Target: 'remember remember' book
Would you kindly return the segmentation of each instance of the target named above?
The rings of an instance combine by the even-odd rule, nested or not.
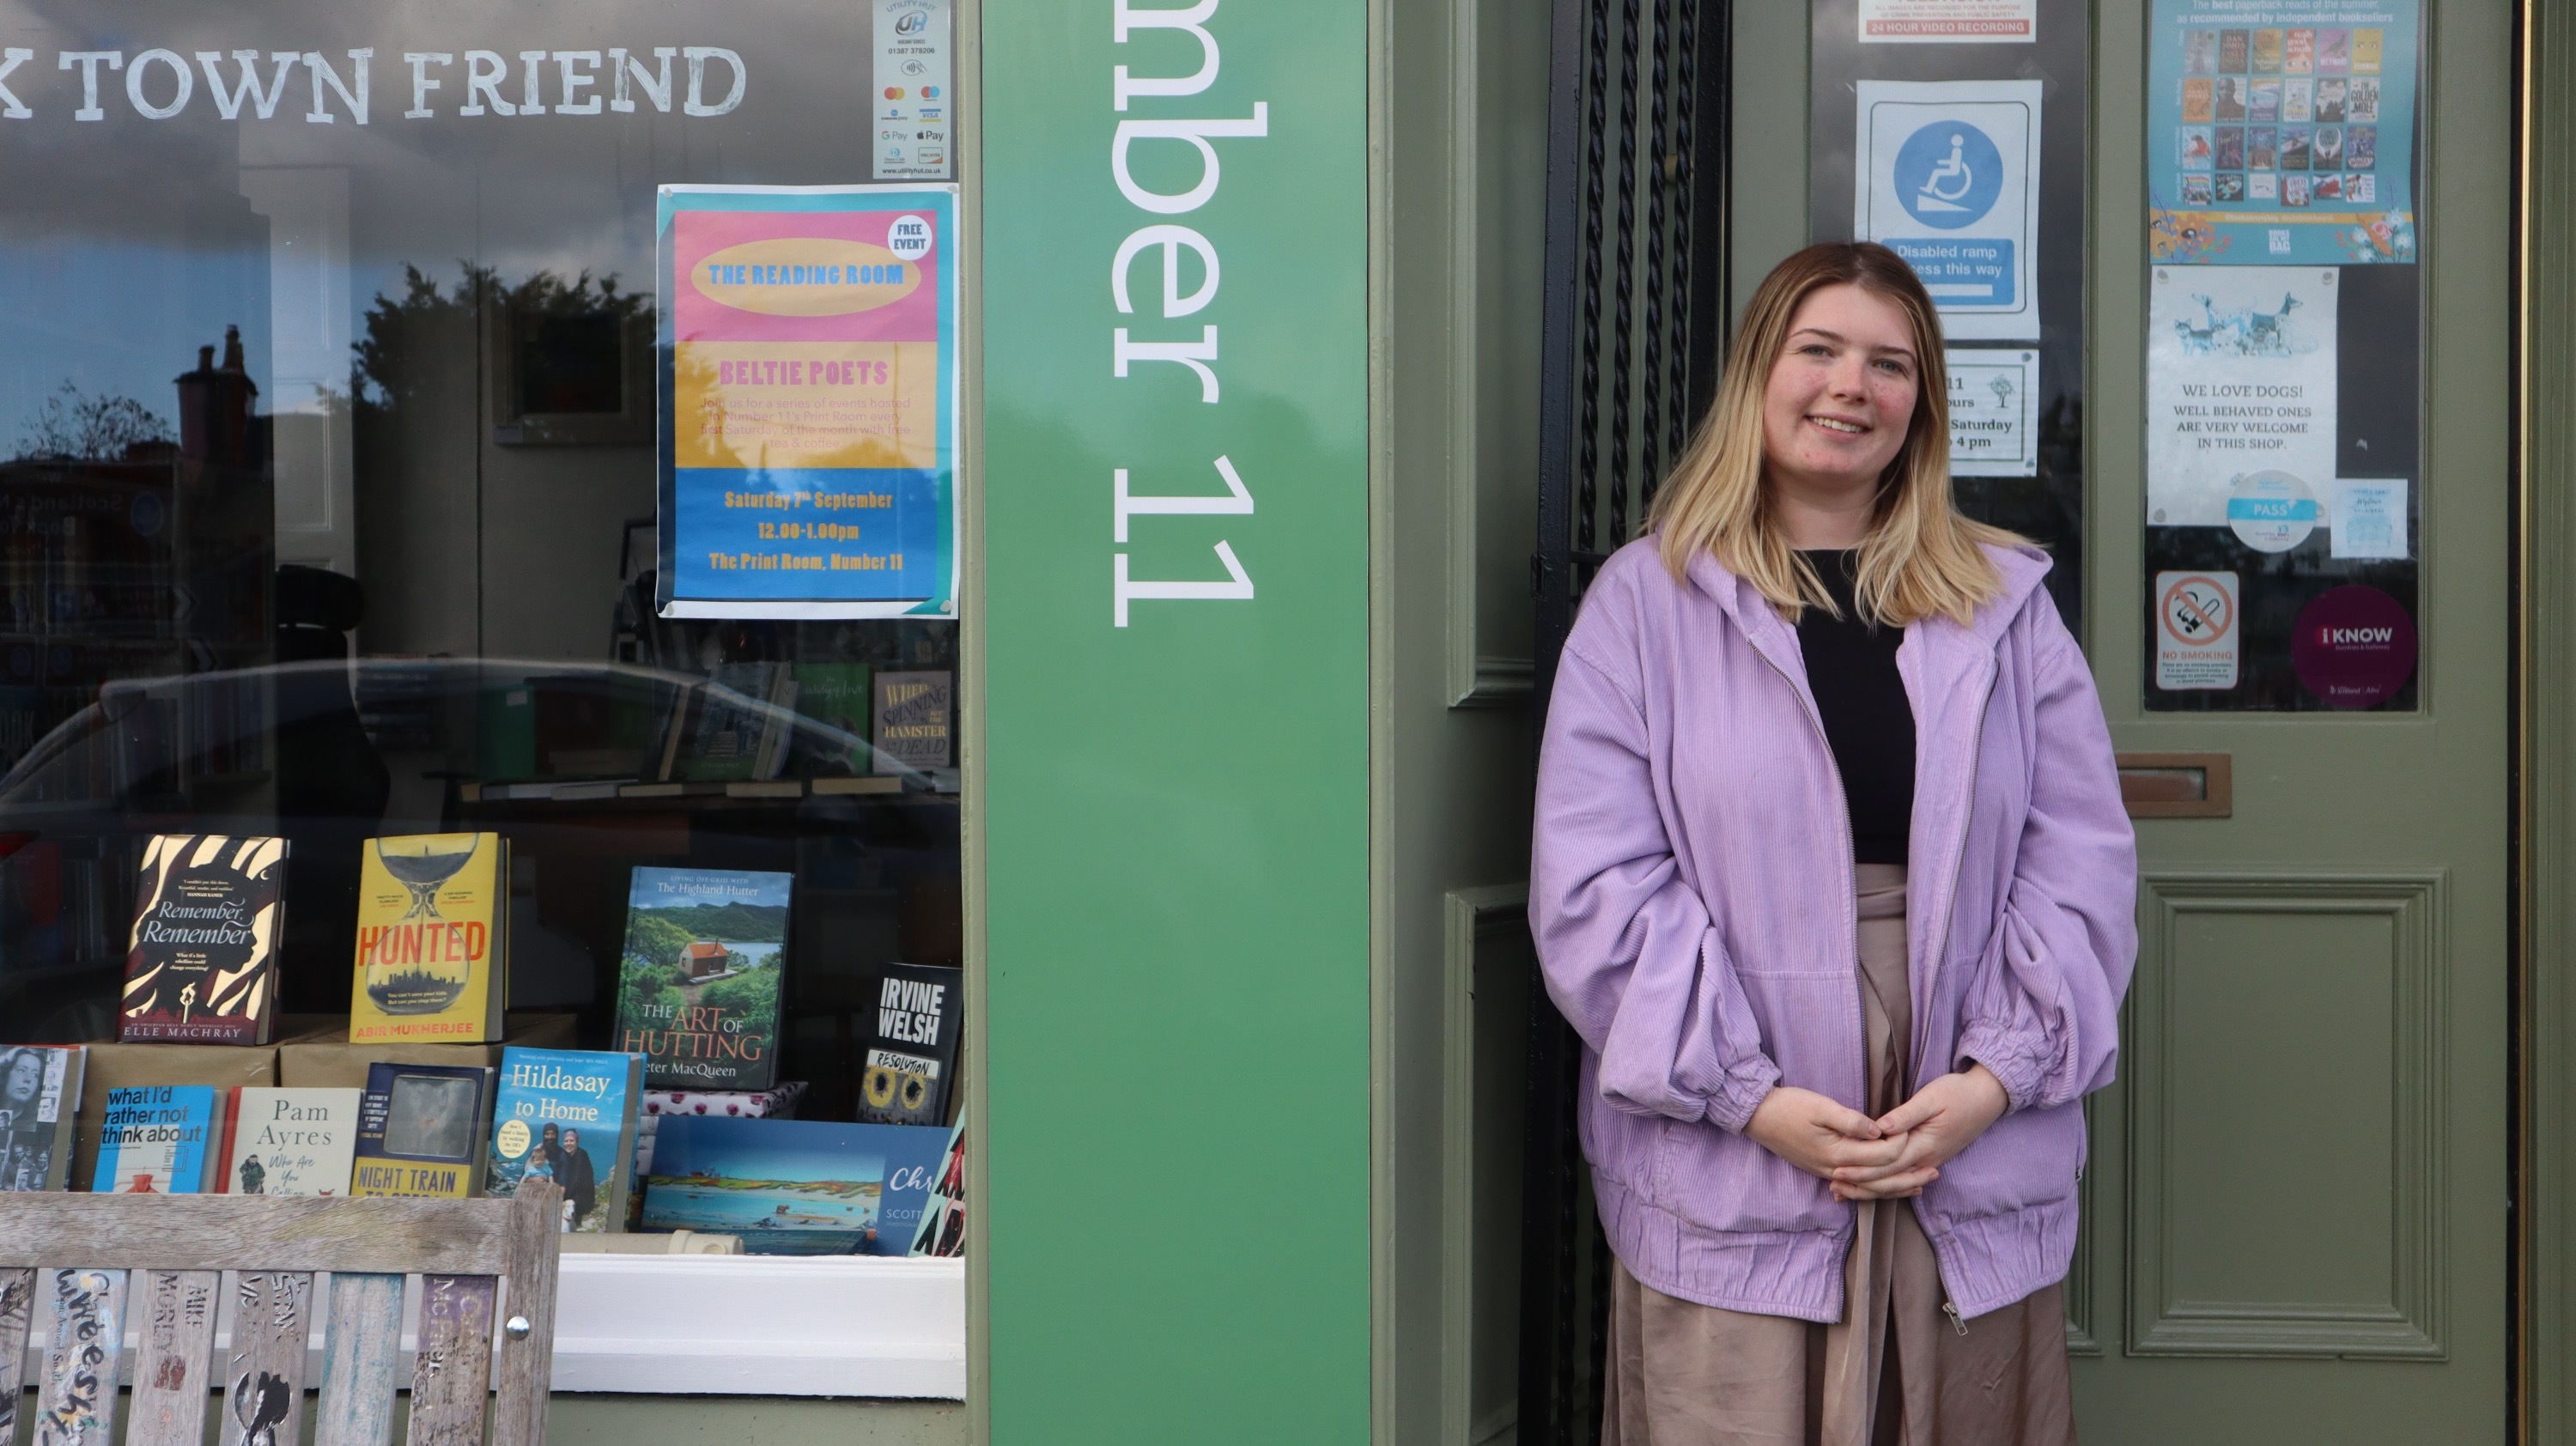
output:
[[[0,1045],[0,1191],[60,1190],[66,1188],[86,1055],[83,1046]]]
[[[786,873],[637,867],[631,875],[630,903],[612,1048],[645,1054],[647,1088],[752,1091],[768,1089],[776,1080],[776,1046],[784,956],[794,875]]]
[[[548,1180],[562,1190],[562,1228],[567,1231],[596,1232],[625,1229],[643,1085],[643,1057],[637,1054],[505,1048],[495,1098],[486,1194],[511,1198],[527,1180]]]
[[[288,843],[278,838],[211,835],[162,835],[152,838],[143,856],[117,1033],[121,1042],[175,1041],[248,1045],[267,1044],[276,1012],[276,951],[282,935],[281,890]]]
[[[220,1158],[215,1136],[219,1123],[219,1094],[212,1086],[162,1085],[109,1090],[91,1189],[101,1193],[202,1193],[211,1190]]]
[[[223,1134],[223,1164],[219,1187],[221,1193],[319,1197],[348,1195],[363,1091],[354,1088],[237,1086],[228,1091]]]
[[[501,1039],[507,992],[509,848],[499,833],[386,836],[363,844],[349,1040],[355,1043],[470,1043]]]
[[[416,1065],[379,1062],[370,1065],[368,1085],[361,1103],[350,1194],[464,1198],[482,1193],[484,1127],[489,1115],[494,1070],[489,1066]]]

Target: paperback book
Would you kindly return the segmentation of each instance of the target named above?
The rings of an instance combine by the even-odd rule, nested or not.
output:
[[[625,1229],[642,1088],[642,1057],[634,1054],[513,1048],[504,1050],[495,1099],[486,1194],[510,1198],[527,1181],[550,1181],[563,1191],[562,1228],[567,1231],[598,1232]]]
[[[368,1084],[361,1102],[350,1195],[465,1197],[482,1193],[484,1121],[489,1118],[494,1070],[489,1066],[416,1065],[379,1062],[370,1065]]]
[[[857,1125],[811,1121],[668,1116],[661,1119],[652,1169],[646,1183],[643,1223],[646,1230],[685,1230],[740,1235],[748,1253],[812,1255],[869,1253],[888,1232],[884,1214],[888,1159],[881,1139],[870,1140]]]
[[[805,730],[801,738],[797,772],[812,775],[867,774],[871,771],[867,754],[870,734],[872,665],[864,663],[800,663],[794,666],[797,713],[823,726]]]
[[[91,1190],[101,1193],[203,1193],[211,1190],[220,1158],[215,1139],[219,1106],[218,1091],[212,1086],[164,1085],[109,1090]]]
[[[863,1122],[918,1125],[945,1125],[962,1023],[961,969],[895,964],[885,965],[864,1020],[868,1028],[861,1042],[861,1071],[857,1117]]]
[[[320,1197],[348,1195],[363,1091],[354,1088],[237,1086],[228,1092],[223,1135],[223,1164],[219,1188],[224,1193]]]
[[[121,1005],[120,1042],[176,1041],[248,1045],[268,1044],[274,1021],[276,950],[282,936],[281,889],[288,844],[280,838],[161,834],[149,841],[141,867]]]
[[[647,1088],[760,1092],[776,1082],[776,1041],[793,875],[780,872],[743,872],[639,867],[633,870],[613,1048],[645,1055]]]
[[[951,759],[954,674],[947,671],[891,671],[875,674],[873,719],[874,771],[880,773],[924,772],[948,767]]]
[[[917,1228],[911,1240],[908,1253],[915,1256],[953,1257],[963,1255],[966,1224],[964,1120],[962,1116],[949,1133]]]
[[[509,850],[499,833],[393,836],[365,841],[362,851],[350,1033],[352,1043],[469,1043],[500,1039],[507,996]]]
[[[72,1134],[79,1101],[87,1050],[78,1046],[0,1045],[0,1191],[60,1190],[66,1188],[73,1147]]]

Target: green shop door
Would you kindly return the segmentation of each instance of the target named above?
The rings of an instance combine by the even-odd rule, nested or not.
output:
[[[2080,1319],[2099,1353],[2077,1363],[2080,1422],[2088,1443],[2498,1440],[2508,1420],[2508,1124],[2512,7],[2498,0],[2270,6],[2381,34],[2380,138],[2412,92],[2414,247],[2361,264],[2200,268],[2172,264],[2175,209],[2156,215],[2159,161],[2178,142],[2164,95],[2190,63],[2191,2],[2122,0],[2099,10],[2094,273],[2094,660],[2119,747],[2143,754],[2224,754],[2233,793],[2224,816],[2140,818],[2142,947],[2119,1083],[2096,1100]],[[2304,374],[2334,409],[2336,475],[2310,539],[2280,551],[2260,520],[2223,548],[2151,522],[2195,466],[2175,409],[2193,405],[2160,341],[2206,325],[2201,278],[2219,268],[2264,279],[2253,312],[2273,316],[2294,287],[2339,288],[2331,370],[2290,361],[2204,366],[2185,375]],[[2234,573],[2237,687],[2211,688],[2176,630],[2198,621],[2191,574]],[[2193,760],[2143,758],[2135,792],[2171,799],[2193,792]],[[2271,248],[2269,229],[2225,227],[2220,261]],[[2371,656],[2335,639],[2385,631],[2401,652]],[[2398,679],[2407,629],[2418,639],[2412,677]]]

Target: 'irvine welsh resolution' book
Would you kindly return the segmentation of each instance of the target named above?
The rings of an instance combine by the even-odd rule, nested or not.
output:
[[[414,1065],[379,1062],[370,1065],[368,1084],[361,1104],[350,1195],[466,1197],[481,1193],[484,1124],[488,1117],[494,1070],[489,1066]]]
[[[944,1125],[962,1026],[961,969],[895,963],[885,965],[869,1007],[861,1016],[869,1028],[861,1041],[858,1117],[863,1122],[915,1125]]]
[[[363,1091],[355,1088],[238,1086],[229,1091],[225,1114],[223,1160],[219,1189],[223,1193],[320,1197],[348,1195]]]
[[[274,1020],[276,952],[282,933],[280,893],[288,844],[279,838],[163,834],[152,838],[143,857],[119,1020],[121,1042],[173,1041],[253,1045],[267,1044]]]
[[[211,1086],[165,1085],[114,1089],[108,1093],[91,1190],[102,1193],[201,1193],[209,1190],[219,1157],[214,1136],[218,1123],[218,1092]]]
[[[86,1054],[83,1046],[0,1045],[0,1191],[64,1190],[73,1151],[72,1131],[78,1108]]]
[[[390,837],[367,840],[362,849],[355,964],[349,1037],[352,1042],[465,1043],[500,1039],[507,994],[508,852],[505,840],[495,832]]]
[[[567,1231],[596,1232],[624,1229],[637,1135],[637,1112],[643,1090],[641,1055],[621,1053],[505,1048],[495,1098],[486,1194],[509,1198],[527,1180],[549,1180],[562,1190],[562,1228]]]
[[[756,1091],[776,1082],[776,1039],[793,874],[637,867],[631,877],[629,913],[612,1047],[645,1055],[648,1088]]]

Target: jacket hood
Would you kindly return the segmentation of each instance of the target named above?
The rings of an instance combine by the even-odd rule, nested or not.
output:
[[[2002,635],[2049,573],[2054,562],[2039,546],[1982,544],[2001,581],[2001,590],[1978,607],[1965,631],[1989,646]],[[1712,554],[1704,551],[1692,560],[1687,570],[1690,583],[1711,598],[1749,635],[1761,636],[1784,624],[1757,589],[1729,569]],[[1651,535],[1636,545],[1657,546],[1657,540]]]

